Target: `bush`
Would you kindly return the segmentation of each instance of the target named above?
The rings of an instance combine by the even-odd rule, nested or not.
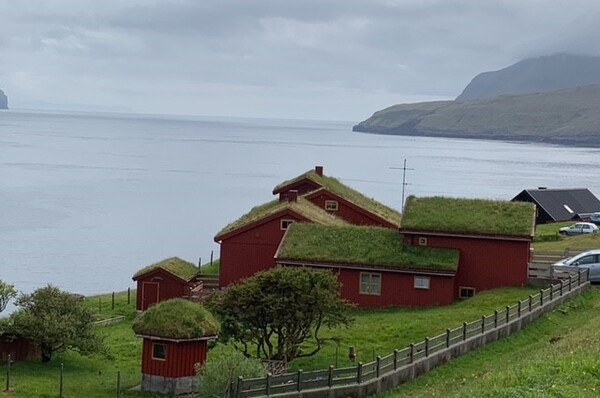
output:
[[[196,369],[200,378],[199,383],[199,391],[201,397],[223,397],[231,382],[237,380],[239,376],[246,378],[258,377],[266,375],[266,370],[260,360],[253,358],[247,358],[241,352],[237,351],[232,347],[221,344],[217,344],[217,346],[209,351],[207,361]]]

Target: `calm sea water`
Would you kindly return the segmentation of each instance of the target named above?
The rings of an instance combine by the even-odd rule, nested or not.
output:
[[[407,160],[405,195],[471,197],[510,199],[523,189],[541,186],[562,188],[585,187],[600,195],[600,158],[598,149],[577,148],[487,141],[371,135],[351,132],[352,122],[334,122],[132,115],[44,113],[2,111],[0,118],[0,277],[26,293],[49,283],[73,292],[88,294],[121,290],[134,286],[131,276],[142,267],[171,256],[178,256],[195,263],[209,260],[212,251],[218,257],[219,246],[212,241],[216,232],[254,206],[273,199],[272,189],[278,183],[319,165],[323,166],[326,173],[394,208],[401,209],[403,161]]]

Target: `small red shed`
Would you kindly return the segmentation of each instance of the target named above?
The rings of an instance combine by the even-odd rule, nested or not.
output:
[[[173,298],[188,297],[190,290],[197,285],[196,277],[200,269],[193,264],[177,257],[172,257],[150,265],[140,270],[134,275],[132,279],[137,282],[136,303],[136,309],[139,311],[144,311],[156,303]]]
[[[418,198],[413,196],[407,199],[400,230],[406,244],[421,247],[453,248],[459,250],[460,258],[455,280],[455,297],[469,297],[479,291],[507,286],[519,286],[527,284],[530,248],[535,226],[535,208],[533,204],[525,202],[514,202],[479,199],[461,199],[440,197]]]
[[[12,362],[16,362],[27,361],[36,358],[41,358],[41,352],[40,347],[30,340],[26,339],[22,337],[7,333],[3,334],[0,334],[0,353],[1,363],[6,364],[9,354]]]
[[[140,315],[134,322],[132,327],[137,336],[143,338],[142,353],[142,391],[174,395],[191,393],[198,390],[196,370],[196,365],[206,362],[208,349],[207,342],[217,337],[218,324],[207,310],[197,303],[182,299],[171,299],[156,304]]]
[[[294,194],[285,201],[281,202],[277,200],[256,207],[236,221],[228,225],[215,236],[214,240],[220,244],[219,286],[223,287],[253,275],[259,271],[271,268],[276,266],[274,258],[275,253],[287,228],[293,223],[300,222],[311,222],[325,224],[342,225],[347,223],[319,208],[305,199]]]
[[[277,264],[284,266],[305,266],[330,269],[337,273],[342,286],[340,296],[360,307],[417,306],[447,305],[453,301],[454,279],[458,265],[458,251],[453,249],[440,249],[405,245],[398,231],[386,228],[361,226],[328,226],[315,224],[297,223],[289,227],[276,254]]]

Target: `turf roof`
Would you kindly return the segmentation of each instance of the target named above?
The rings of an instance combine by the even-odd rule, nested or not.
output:
[[[214,318],[211,313],[199,304],[185,299],[177,298],[161,302],[151,307],[134,320],[132,327],[135,333],[139,335],[153,336],[179,340],[190,339],[195,339],[217,335],[219,327],[218,323]]]
[[[280,189],[302,180],[306,178],[335,194],[342,197],[351,202],[383,218],[396,225],[399,225],[400,219],[400,213],[393,209],[373,199],[372,199],[342,183],[337,179],[333,177],[323,176],[318,175],[314,170],[310,170],[292,179],[286,181],[276,186],[273,191],[275,193]]]
[[[235,221],[226,226],[215,236],[215,240],[219,240],[224,235],[237,229],[269,216],[285,209],[290,209],[302,215],[312,222],[323,224],[336,225],[347,225],[345,221],[327,212],[302,197],[298,197],[296,202],[274,200],[253,208],[247,213]]]
[[[442,197],[427,197],[419,198],[412,196],[407,199],[401,225],[402,229],[434,231],[439,232],[456,232],[497,235],[526,236],[534,236],[535,208],[532,203],[524,202],[515,202],[479,199],[454,198]]]
[[[161,268],[187,281],[191,280],[191,279],[197,275],[198,271],[198,267],[192,263],[181,259],[177,257],[171,257],[145,267],[137,272],[133,277],[134,278],[138,277],[156,269]]]
[[[277,254],[277,260],[311,261],[329,263],[340,263],[360,265],[385,266],[392,268],[425,269],[444,271],[457,271],[459,255],[457,250],[405,245],[402,241],[402,235],[396,230],[386,228],[348,225],[349,226],[329,226],[306,223],[293,223],[288,229]]]

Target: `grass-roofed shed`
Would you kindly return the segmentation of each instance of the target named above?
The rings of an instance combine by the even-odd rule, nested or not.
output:
[[[196,284],[196,277],[199,271],[198,267],[192,263],[177,257],[172,257],[152,264],[141,269],[135,273],[132,279],[137,282],[137,292],[136,309],[140,311],[144,311],[152,305],[161,301],[173,298],[187,297],[190,291]]]
[[[197,303],[182,299],[171,299],[156,304],[140,315],[133,322],[132,327],[136,335],[143,338],[142,351],[142,391],[154,392],[175,395],[197,391],[195,368],[196,364],[205,362],[207,355],[207,341],[217,337],[219,326],[210,312]]]
[[[288,266],[306,266],[330,269],[338,273],[342,286],[341,296],[363,307],[377,307],[394,305],[415,306],[448,304],[453,300],[454,276],[458,268],[459,254],[457,250],[405,245],[398,231],[386,228],[359,226],[332,226],[298,223],[289,227],[276,254],[277,264]]]
[[[493,200],[439,197],[418,197],[410,196],[406,202],[400,230],[407,245],[453,248],[460,250],[460,262],[456,277],[456,297],[469,297],[477,291],[507,286],[520,286],[528,283],[528,266],[530,255],[530,245],[534,234],[535,222],[535,206],[530,203]]]

